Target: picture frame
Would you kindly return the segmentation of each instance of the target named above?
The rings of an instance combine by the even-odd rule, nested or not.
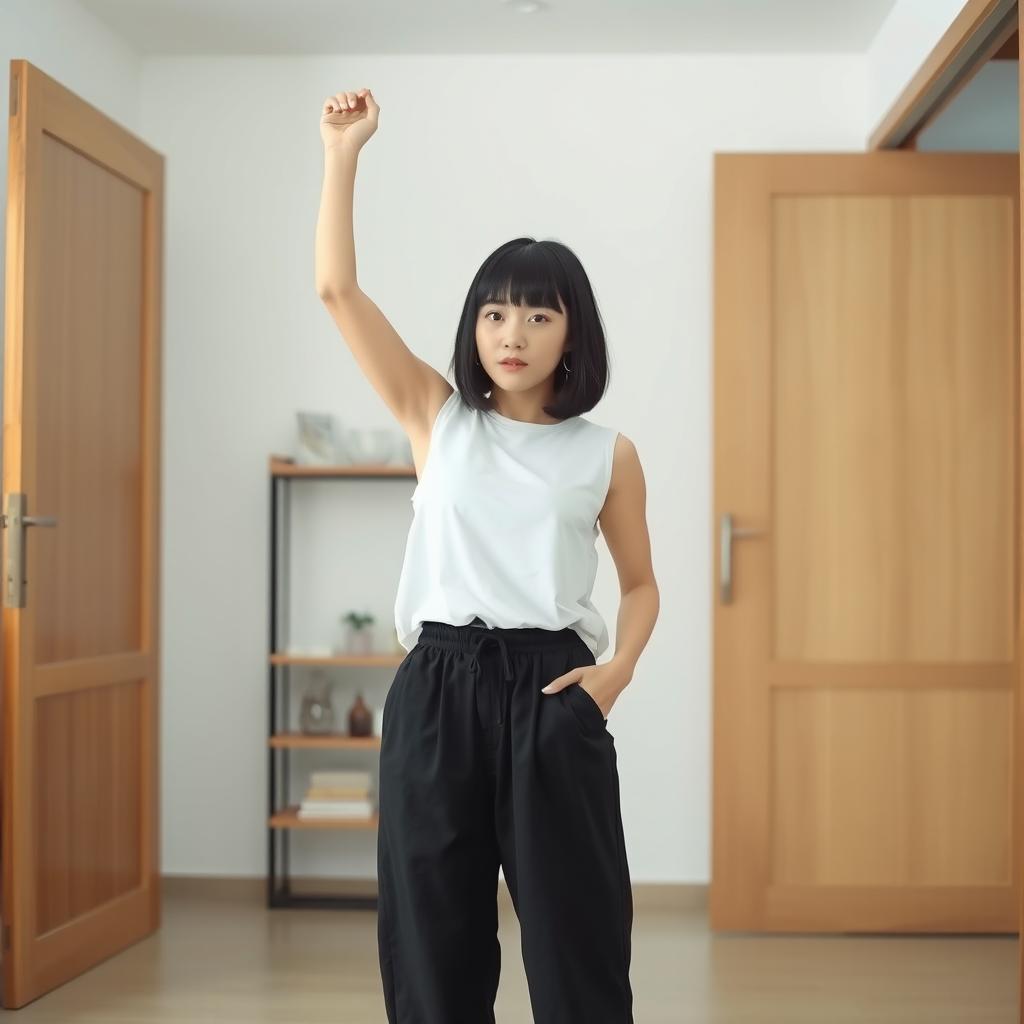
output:
[[[301,410],[297,412],[298,432],[295,457],[299,465],[332,465],[343,461],[343,453],[340,449],[333,415],[326,413]]]

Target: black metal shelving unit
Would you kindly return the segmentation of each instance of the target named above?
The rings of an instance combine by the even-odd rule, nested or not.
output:
[[[296,893],[292,890],[289,862],[290,835],[294,829],[377,829],[376,815],[364,820],[330,819],[310,821],[298,818],[297,807],[282,804],[289,794],[289,752],[294,749],[379,749],[380,736],[352,737],[342,734],[311,737],[289,731],[289,671],[292,665],[398,667],[402,654],[359,655],[324,657],[289,656],[281,647],[288,635],[287,622],[281,622],[288,607],[291,483],[296,480],[325,480],[416,479],[414,467],[371,464],[335,466],[299,466],[286,456],[270,456],[270,500],[269,701],[268,761],[269,765],[267,907],[302,907],[328,909],[377,909],[377,895]]]

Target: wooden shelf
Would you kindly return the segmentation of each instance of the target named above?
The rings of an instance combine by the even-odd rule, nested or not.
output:
[[[273,734],[269,739],[269,746],[279,748],[308,749],[379,749],[381,740],[380,735],[362,736],[350,736],[346,734],[335,733],[318,735],[311,735],[294,732]]]
[[[373,463],[330,465],[321,466],[296,464],[289,456],[271,455],[269,461],[269,468],[271,477],[311,478],[374,477],[392,477],[416,479],[415,467],[411,465],[384,463]]]
[[[378,825],[378,815],[374,814],[367,818],[324,818],[302,819],[298,817],[299,805],[290,805],[271,816],[269,820],[269,828],[287,828],[291,829],[300,828],[339,828],[376,829]]]
[[[358,653],[345,651],[340,643],[336,654],[332,643],[306,649],[288,650],[293,641],[282,627],[281,608],[288,608],[290,583],[288,560],[294,481],[344,481],[387,482],[397,480],[417,481],[415,466],[386,463],[330,465],[300,465],[289,455],[270,454],[268,460],[269,478],[270,575],[269,584],[270,618],[268,663],[270,712],[267,747],[269,765],[267,907],[333,907],[353,909],[376,906],[376,895],[337,894],[329,891],[312,893],[295,888],[289,872],[289,849],[294,830],[349,830],[351,834],[378,829],[378,817],[372,800],[363,804],[360,817],[299,817],[301,803],[289,806],[289,764],[294,750],[381,751],[381,736],[352,736],[339,731],[310,735],[291,730],[284,720],[290,700],[291,666],[384,668],[392,675],[409,653],[392,641],[386,648]],[[347,728],[347,719],[332,724]]]
[[[319,656],[313,655],[298,655],[282,652],[270,654],[270,664],[275,665],[353,666],[358,667],[394,667],[400,665],[406,653],[396,654],[386,653],[374,654],[330,655]]]

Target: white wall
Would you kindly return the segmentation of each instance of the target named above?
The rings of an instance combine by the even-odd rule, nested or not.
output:
[[[647,476],[649,525],[662,596],[661,617],[634,679],[612,713],[631,873],[635,881],[707,882],[710,873],[711,359],[712,153],[718,150],[858,150],[905,82],[894,53],[877,40],[869,58],[826,56],[393,57],[137,59],[71,2],[12,0],[0,7],[0,39],[7,57],[27,57],[167,155],[164,349],[162,868],[167,873],[262,875],[266,856],[268,454],[291,449],[296,408],[327,409],[348,425],[398,428],[359,370],[313,290],[313,238],[323,168],[316,120],[327,92],[370,85],[382,106],[381,128],[360,157],[355,222],[360,282],[415,351],[445,373],[466,288],[485,253],[516,234],[558,238],[574,248],[591,274],[612,350],[612,388],[591,418],[619,428],[636,442]],[[412,482],[298,484],[293,516],[293,639],[298,643],[331,642],[343,611],[366,606],[377,614],[382,645],[390,641],[392,606],[409,518]],[[293,870],[373,877],[375,833],[338,832],[293,837]],[[340,675],[337,705],[344,711],[357,684],[379,706],[390,678],[387,669]],[[614,638],[618,596],[614,568],[601,540],[602,564],[594,597]],[[311,767],[373,765],[374,757],[292,757],[296,798]]]
[[[267,454],[289,448],[296,408],[328,409],[352,425],[398,426],[363,376],[314,291],[313,242],[322,177],[319,106],[328,92],[371,86],[382,108],[379,130],[362,152],[354,196],[359,281],[414,350],[444,374],[467,287],[481,260],[499,243],[521,234],[557,238],[574,247],[591,276],[606,324],[612,355],[612,388],[590,417],[624,431],[637,445],[647,478],[649,523],[662,600],[660,620],[632,681],[612,712],[631,872],[635,881],[709,880],[712,153],[717,150],[858,150],[865,135],[863,60],[853,57],[352,57],[298,59],[159,59],[146,62],[142,98],[143,135],[168,157],[166,319],[164,862],[166,871],[259,874],[264,868],[267,569]],[[305,484],[296,498],[295,642],[312,643],[333,636],[333,618],[352,605],[376,612],[385,644],[409,520],[412,482]],[[295,836],[292,869],[374,876],[375,833],[348,832]],[[618,598],[614,567],[602,540],[596,603],[615,634]],[[342,674],[343,708],[357,679],[372,703],[382,703],[389,670]],[[293,756],[298,796],[311,765],[374,765],[374,756]]]

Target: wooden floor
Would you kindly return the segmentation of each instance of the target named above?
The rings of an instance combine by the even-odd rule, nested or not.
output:
[[[635,1024],[1016,1024],[1018,937],[888,937],[711,935],[703,909],[657,909],[638,899],[634,920],[632,966]],[[222,895],[184,895],[179,887],[166,886],[161,930],[17,1012],[18,1024],[169,1024],[321,1024],[386,1024],[378,970],[375,911],[266,910],[257,884]],[[532,1018],[519,947],[519,927],[503,884],[500,905],[502,972],[496,1008],[497,1024],[531,1024]]]

